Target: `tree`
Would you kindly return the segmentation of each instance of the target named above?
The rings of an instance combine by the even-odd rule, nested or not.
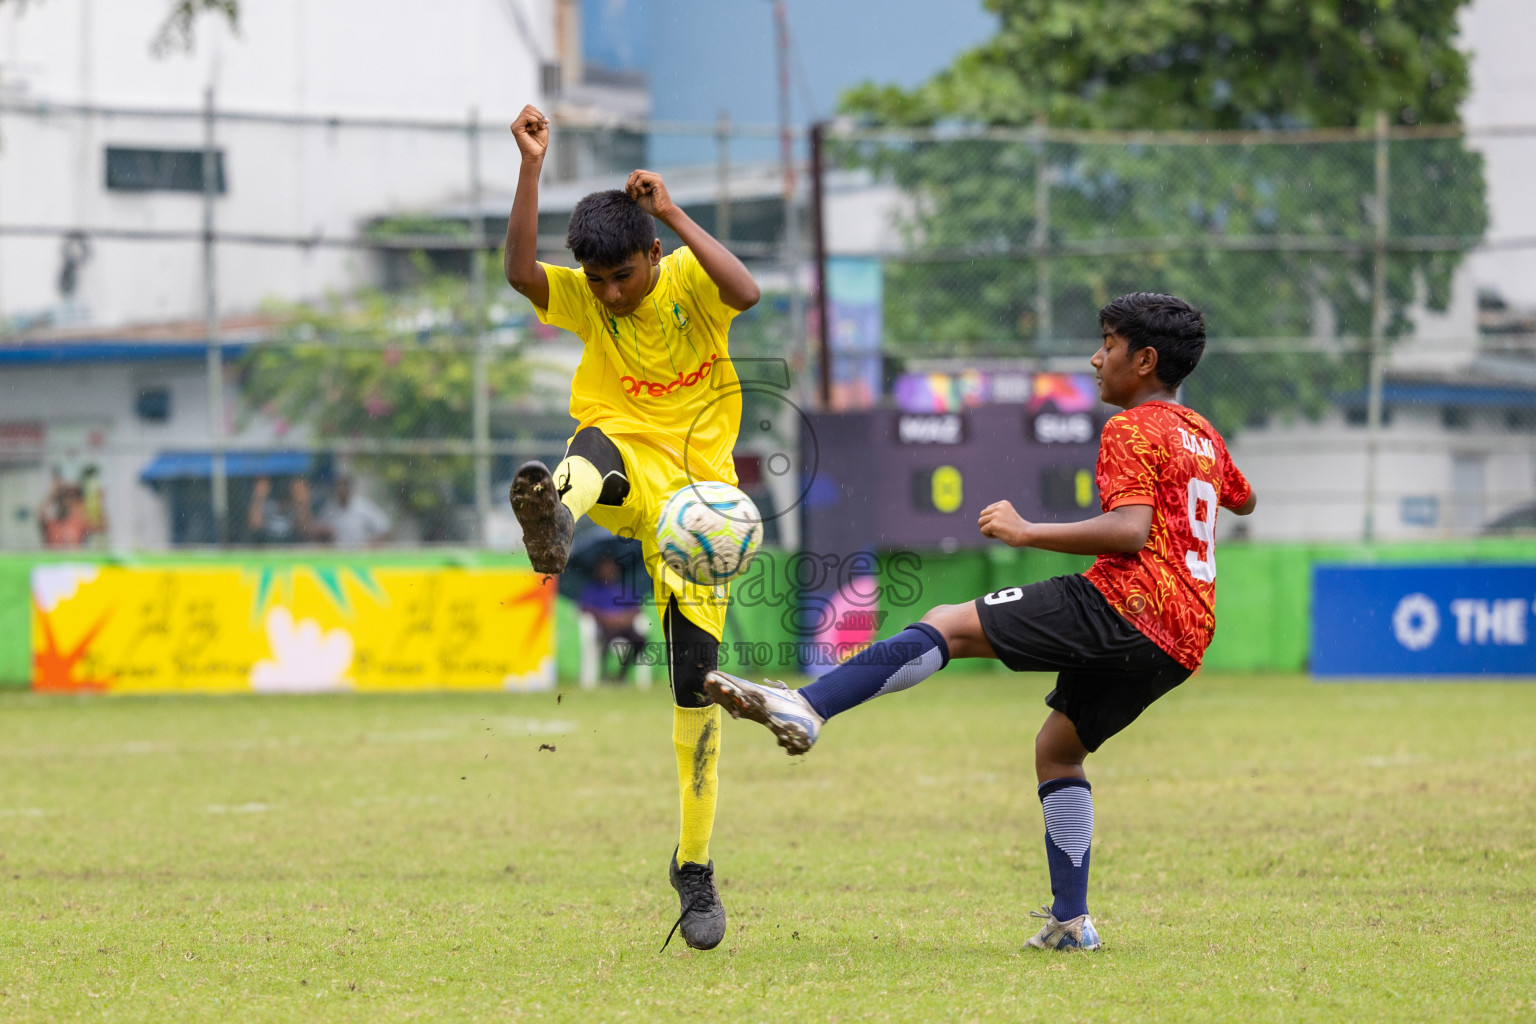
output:
[[[1372,141],[1269,145],[1260,136],[1217,146],[955,139],[846,147],[843,159],[871,163],[914,196],[916,213],[906,220],[909,257],[888,267],[888,339],[896,351],[914,355],[938,341],[950,350],[1035,352],[1035,183],[1041,159],[1049,177],[1052,319],[1074,338],[1094,335],[1096,306],[1124,290],[1163,290],[1187,296],[1208,310],[1213,337],[1364,336],[1370,334],[1375,145]],[[1467,57],[1455,48],[1457,0],[987,0],[1000,19],[998,34],[913,91],[867,84],[845,95],[843,109],[879,126],[932,127],[953,123],[1087,129],[1184,131],[1369,128],[1380,110],[1397,126],[1452,123],[1468,86]],[[1453,243],[1437,251],[1394,251],[1388,263],[1389,335],[1410,329],[1406,311],[1417,297],[1443,309],[1456,266],[1487,225],[1481,162],[1455,137],[1392,142],[1388,231],[1396,238],[1432,235]],[[1281,409],[1316,411],[1364,370],[1360,358],[1213,353],[1189,386],[1189,398],[1229,430]],[[1295,238],[1331,241],[1296,247]]]
[[[397,449],[353,456],[355,467],[387,486],[401,508],[417,520],[423,540],[459,540],[453,511],[472,502],[474,467],[471,455],[399,451],[400,442],[464,442],[471,436],[474,399],[474,313],[467,279],[432,273],[424,258],[416,262],[424,283],[410,291],[396,294],[367,290],[347,298],[333,297],[318,305],[290,304],[275,306],[281,322],[271,341],[250,348],[239,363],[240,387],[248,408],[312,432],[319,444],[331,439]],[[489,359],[487,378],[492,399],[510,399],[527,390],[531,367],[517,348],[497,348]]]
[[[202,14],[222,14],[232,29],[238,29],[238,16],[239,0],[174,0],[169,13],[157,32],[151,44],[152,51],[157,57],[179,51],[185,52],[192,50],[195,25]]]

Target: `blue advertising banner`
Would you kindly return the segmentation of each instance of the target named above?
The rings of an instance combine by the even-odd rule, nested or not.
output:
[[[826,280],[832,356],[833,408],[839,410],[869,409],[877,403],[882,391],[883,281],[882,263],[876,259],[845,257],[827,259]]]
[[[1536,675],[1536,566],[1473,566],[1364,567],[1316,566],[1313,572],[1311,668],[1316,676]]]

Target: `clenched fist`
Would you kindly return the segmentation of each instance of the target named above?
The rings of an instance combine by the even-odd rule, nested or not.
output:
[[[640,205],[647,213],[664,222],[676,208],[660,175],[644,169],[637,169],[630,174],[625,186],[626,193]]]
[[[1022,546],[1030,524],[1020,516],[1009,501],[1000,501],[987,506],[980,514],[978,524],[981,532],[984,536],[997,539],[1015,547]]]
[[[531,104],[525,106],[511,126],[511,131],[525,161],[541,162],[547,149],[549,140],[549,119]]]

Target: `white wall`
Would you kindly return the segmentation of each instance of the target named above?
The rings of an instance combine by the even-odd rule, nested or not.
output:
[[[476,104],[488,117],[509,116],[537,92],[538,54],[552,51],[551,0],[256,0],[242,4],[238,32],[232,32],[221,18],[209,16],[200,21],[194,51],[153,58],[149,44],[169,5],[162,0],[49,0],[23,5],[7,4],[0,16],[0,55],[9,89],[59,101],[106,102],[129,105],[198,105],[204,86],[215,84],[223,104],[234,108],[303,113],[434,118],[459,117]],[[520,4],[539,39],[523,40],[510,11]]]
[[[553,50],[550,0],[415,0],[382,4],[362,0],[261,0],[243,5],[238,35],[217,17],[201,20],[194,52],[154,59],[149,44],[167,7],[163,0],[50,0],[0,8],[0,82],[8,98],[196,110],[210,84],[222,109],[271,113],[463,120],[477,107],[484,122],[509,122],[524,102],[538,102],[539,56]],[[217,127],[230,189],[216,204],[220,231],[347,237],[369,216],[462,201],[470,186],[465,135],[322,126],[304,128],[223,122]],[[107,192],[104,185],[104,148],[111,144],[197,149],[204,130],[197,120],[0,116],[0,223],[199,231],[202,199],[191,194]],[[61,260],[59,239],[0,239],[0,317],[52,311],[66,320],[101,325],[199,317],[203,308],[199,245],[188,242],[95,241],[73,307],[61,310],[56,285]],[[221,308],[250,311],[268,297],[307,298],[368,280],[368,258],[348,249],[221,246],[218,275]],[[510,185],[516,174],[515,146],[505,133],[486,135],[483,168],[487,189]],[[509,9],[520,4],[539,39],[525,42]]]
[[[1499,412],[1473,410],[1465,428],[1448,429],[1442,425],[1438,406],[1399,406],[1382,432],[1375,510],[1375,536],[1386,541],[1469,535],[1491,519],[1536,499],[1536,442],[1530,434],[1510,433]],[[1232,457],[1259,494],[1259,513],[1246,520],[1223,516],[1221,524],[1224,534],[1241,524],[1253,540],[1358,540],[1363,532],[1366,427],[1347,423],[1337,409],[1318,422],[1273,423],[1265,429],[1244,431],[1231,442]],[[1431,526],[1403,522],[1402,498],[1435,498],[1439,517]],[[1466,468],[1481,464],[1480,487],[1473,493]]]
[[[1531,0],[1475,0],[1463,13],[1461,45],[1472,52],[1472,90],[1461,116],[1472,127],[1528,125],[1536,121],[1536,62],[1532,61],[1531,46],[1536,40],[1536,3]],[[1473,139],[1472,147],[1484,153],[1491,219],[1488,238],[1536,238],[1536,191],[1531,187],[1536,175],[1536,136],[1514,139]],[[1478,285],[1495,287],[1514,305],[1536,308],[1536,248],[1475,255],[1471,260],[1472,275]]]

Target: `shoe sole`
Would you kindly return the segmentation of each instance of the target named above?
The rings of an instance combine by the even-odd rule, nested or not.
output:
[[[541,462],[530,462],[517,469],[511,488],[509,498],[514,514],[522,528],[524,545],[534,571],[548,575],[555,575],[563,571],[569,556],[570,537],[561,539],[559,513],[561,506],[550,471]]]
[[[1101,942],[1088,946],[1054,946],[1038,941],[1033,937],[1025,941],[1027,947],[1067,953],[1078,952],[1087,952],[1098,951],[1101,947]]]
[[[772,732],[780,746],[792,756],[804,755],[813,746],[807,731],[796,723],[776,719],[768,711],[762,698],[754,692],[740,690],[728,680],[709,674],[704,682],[705,690],[713,702],[723,707],[735,719],[747,719],[763,725]]]

